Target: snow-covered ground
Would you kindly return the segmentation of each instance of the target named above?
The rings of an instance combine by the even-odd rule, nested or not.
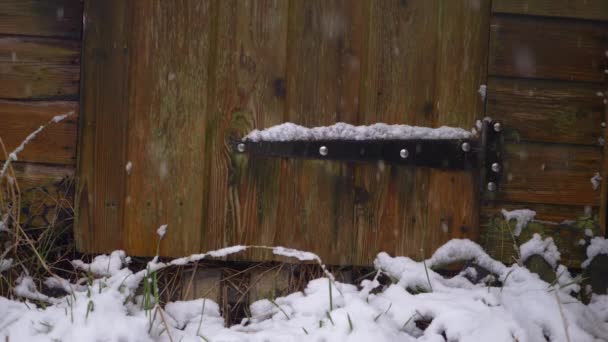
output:
[[[63,288],[70,294],[57,298],[48,297],[37,291],[31,278],[23,277],[14,292],[22,298],[12,299],[0,298],[0,340],[5,341],[230,341],[455,341],[461,342],[474,341],[566,341],[579,342],[608,340],[608,296],[593,295],[591,304],[585,305],[572,295],[581,290],[564,267],[556,284],[548,284],[520,265],[507,266],[490,258],[478,245],[468,240],[452,240],[436,251],[430,259],[420,262],[404,257],[393,257],[381,252],[374,261],[378,274],[393,281],[382,286],[377,277],[355,285],[336,282],[331,275],[310,281],[305,290],[272,300],[264,299],[250,305],[251,317],[238,325],[226,327],[217,303],[209,299],[173,302],[160,307],[154,303],[152,271],[201,259],[210,256],[220,256],[256,247],[239,246],[180,259],[168,263],[150,262],[148,270],[133,272],[128,268],[129,258],[121,251],[96,257],[91,264],[75,261],[74,267],[95,274],[95,280],[70,283],[61,279],[48,278],[46,286]],[[432,269],[457,260],[471,260],[492,274],[483,276],[477,268],[468,268],[452,278],[443,277]],[[312,253],[274,247],[273,253],[305,260],[320,260]],[[549,252],[556,264],[560,255],[542,239],[534,243]],[[44,307],[38,307],[24,297],[49,303]],[[149,290],[136,296],[136,289],[142,285]],[[597,239],[593,253],[604,249]]]

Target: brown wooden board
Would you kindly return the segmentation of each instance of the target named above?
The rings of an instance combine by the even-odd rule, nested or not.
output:
[[[602,151],[600,147],[552,144],[534,143],[509,143],[504,146],[505,152],[503,161],[504,169],[499,191],[491,195],[486,192],[486,198],[514,202],[585,206],[600,206],[600,191],[593,189],[590,179],[597,172],[601,170]]]
[[[31,133],[43,125],[48,123],[53,117],[71,112],[76,113],[58,123],[50,124],[30,142],[26,146],[24,150],[18,154],[19,161],[60,164],[75,165],[76,161],[76,155],[78,111],[78,102],[32,102],[0,100],[0,136],[8,151],[13,151]],[[4,156],[0,156],[0,160],[4,160]]]
[[[80,41],[32,37],[0,37],[0,99],[22,99],[26,98],[47,99],[65,99],[76,100],[79,92],[80,60]]]
[[[150,242],[157,239],[156,230],[161,224],[169,224],[169,230],[161,245],[161,255],[188,255],[200,251],[201,235],[206,226],[202,221],[204,200],[210,189],[203,186],[206,175],[204,171],[209,161],[205,152],[206,142],[209,137],[206,133],[207,115],[205,110],[209,91],[209,38],[212,15],[209,1],[156,1],[138,2],[132,11],[134,26],[131,50],[132,63],[129,71],[132,77],[129,93],[129,105],[123,114],[128,116],[128,133],[126,162],[131,162],[132,168],[130,175],[126,172],[124,164],[120,171],[126,176],[124,224],[126,228],[125,247],[135,255],[150,255],[156,252],[156,245]]]
[[[129,79],[124,77],[130,69],[129,49],[132,48],[130,36],[132,29],[130,2],[116,1],[87,1],[84,12],[89,21],[84,33],[84,42],[83,57],[87,62],[83,67],[82,116],[80,120],[78,158],[78,173],[76,199],[76,209],[78,213],[75,224],[75,237],[78,248],[89,253],[107,252],[124,246],[124,238],[123,215],[125,195],[126,138],[128,118],[126,114],[129,103]]]
[[[320,161],[271,160],[234,154],[229,139],[242,137],[249,130],[288,121],[310,126],[331,124],[338,121],[360,124],[382,122],[430,126],[449,125],[471,127],[475,118],[481,117],[483,101],[477,92],[485,76],[485,50],[490,2],[467,1],[461,7],[441,2],[335,1],[239,1],[185,2],[173,7],[158,1],[137,5],[96,4],[86,8],[99,24],[86,27],[84,52],[95,61],[84,68],[84,99],[89,117],[83,119],[80,200],[85,210],[78,215],[89,223],[79,228],[91,244],[80,244],[83,251],[108,250],[121,246],[132,254],[155,254],[154,231],[161,223],[170,223],[160,254],[174,256],[236,244],[284,245],[317,252],[328,264],[370,263],[380,250],[419,258],[421,247],[429,253],[449,237],[476,237],[477,203],[472,173],[434,173],[428,170]],[[429,204],[429,197],[435,202],[468,200],[448,210],[438,203]],[[118,223],[124,214],[124,228],[108,228],[109,223]],[[130,177],[123,169],[128,160],[133,163]],[[252,253],[247,258],[266,259],[268,254]],[[208,19],[195,23],[191,12]],[[114,28],[105,33],[99,29],[107,24]],[[113,241],[105,235],[112,234],[124,242]],[[456,64],[448,58],[450,54],[458,56]],[[111,42],[126,35],[114,48]],[[118,13],[110,17],[113,5]]]
[[[391,124],[407,123],[414,125],[430,126],[433,120],[434,102],[432,96],[435,86],[435,67],[437,48],[438,3],[434,1],[424,2],[411,2],[386,1],[369,3],[365,13],[369,20],[365,40],[365,53],[362,63],[359,124],[371,124],[382,121]],[[368,264],[380,250],[392,251],[417,257],[421,257],[421,250],[430,245],[430,234],[424,234],[428,230],[427,217],[429,170],[386,166],[381,163],[359,166],[355,170],[355,195],[354,218],[357,251],[356,264]]]
[[[3,0],[0,4],[0,34],[9,35],[46,36],[47,37],[64,37],[78,39],[81,35],[81,30],[84,19],[82,15],[82,0]]]
[[[274,245],[278,229],[287,229],[277,225],[277,213],[280,199],[277,193],[282,180],[279,176],[282,161],[278,160],[249,158],[232,152],[230,140],[240,138],[255,128],[261,129],[284,122],[286,87],[286,70],[288,1],[248,1],[222,1],[214,4],[213,12],[216,19],[213,40],[218,47],[212,61],[214,73],[210,91],[208,117],[206,134],[207,138],[204,154],[208,159],[204,187],[209,189],[205,208],[204,227],[201,236],[201,245],[204,250],[222,247],[228,244],[241,244]],[[255,250],[240,257],[254,260],[270,258],[267,252]]]
[[[592,145],[599,146],[599,138],[604,134],[601,124],[604,120],[604,98],[597,93],[605,91],[605,87],[601,84],[573,82],[536,80],[490,77],[488,81],[486,114],[504,125],[504,138],[511,142],[521,142],[525,141]]]
[[[561,17],[585,19],[598,20],[608,20],[608,2],[604,0],[586,0],[582,1],[572,0],[492,0],[492,11],[495,13],[502,13],[521,14],[542,16],[555,17]]]
[[[363,36],[366,27],[363,17],[364,2],[340,1],[309,1],[305,2],[291,1],[289,11],[289,23],[287,41],[286,120],[309,127],[326,125],[341,121],[353,123],[357,116]],[[353,255],[359,251],[353,244],[354,240],[352,208],[354,199],[352,170],[347,163],[318,161],[289,160],[284,163],[280,175],[282,182],[278,192],[283,204],[279,207],[277,243],[313,251],[322,255],[326,262],[334,264],[352,263]]]
[[[606,80],[607,59],[605,52],[608,47],[608,23],[575,20],[506,15],[493,15],[490,27],[489,75],[498,76],[602,82]]]

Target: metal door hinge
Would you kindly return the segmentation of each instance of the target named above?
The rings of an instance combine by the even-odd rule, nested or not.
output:
[[[480,137],[468,139],[412,139],[390,140],[324,140],[258,141],[244,140],[231,142],[236,153],[246,153],[252,156],[283,158],[296,158],[375,163],[382,162],[388,164],[442,169],[449,170],[482,170],[484,187],[490,191],[497,191],[502,173],[501,124],[495,121],[484,121]]]

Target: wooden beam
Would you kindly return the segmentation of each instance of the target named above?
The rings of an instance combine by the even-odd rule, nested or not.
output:
[[[560,17],[608,21],[608,2],[604,0],[587,0],[583,1],[573,0],[492,0],[492,11],[495,13],[502,13],[519,14],[543,16],[554,17]]]
[[[82,15],[83,11],[83,0],[3,0],[0,4],[0,34],[7,35],[19,35],[49,37],[58,37],[74,39],[80,39],[82,26],[84,19]]]
[[[604,110],[603,97],[597,95],[605,90],[602,84],[573,82],[520,79],[491,77],[488,81],[487,115],[502,122],[504,129],[504,138],[510,142],[539,142],[577,144],[599,146],[599,140],[603,135],[601,124],[604,120]]]
[[[31,37],[0,37],[0,75],[0,99],[64,99],[77,100],[79,92],[80,68],[80,41]]]
[[[552,79],[598,82],[604,82],[606,75],[604,71],[606,65],[605,61],[606,40],[608,36],[608,23],[600,22],[591,22],[574,20],[505,15],[493,15],[491,25],[489,68],[489,74],[495,76]]]
[[[0,100],[0,137],[9,151],[14,150],[31,133],[58,115],[74,112],[76,114],[57,123],[50,124],[29,143],[23,151],[18,154],[19,161],[73,165],[76,163],[76,153],[78,113],[78,102],[55,102],[12,101]],[[1,161],[5,156],[0,156]]]

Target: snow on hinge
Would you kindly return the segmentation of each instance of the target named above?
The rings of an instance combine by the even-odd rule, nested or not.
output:
[[[367,126],[356,126],[349,124],[340,122],[330,126],[325,126],[310,128],[305,127],[288,122],[262,130],[254,130],[244,137],[242,141],[251,141],[255,142],[264,141],[308,141],[331,140],[395,140],[418,139],[469,139],[473,137],[472,133],[464,129],[452,127],[444,126],[437,128],[424,127],[404,125],[390,125],[383,123],[378,123]]]
[[[433,128],[379,123],[368,126],[356,126],[340,122],[330,126],[308,128],[291,123],[285,123],[263,130],[253,130],[241,140],[235,142],[236,152],[265,157],[319,159],[358,162],[382,162],[394,164],[446,169],[472,169],[477,167],[477,154],[479,141],[474,134],[462,128],[446,127]]]

